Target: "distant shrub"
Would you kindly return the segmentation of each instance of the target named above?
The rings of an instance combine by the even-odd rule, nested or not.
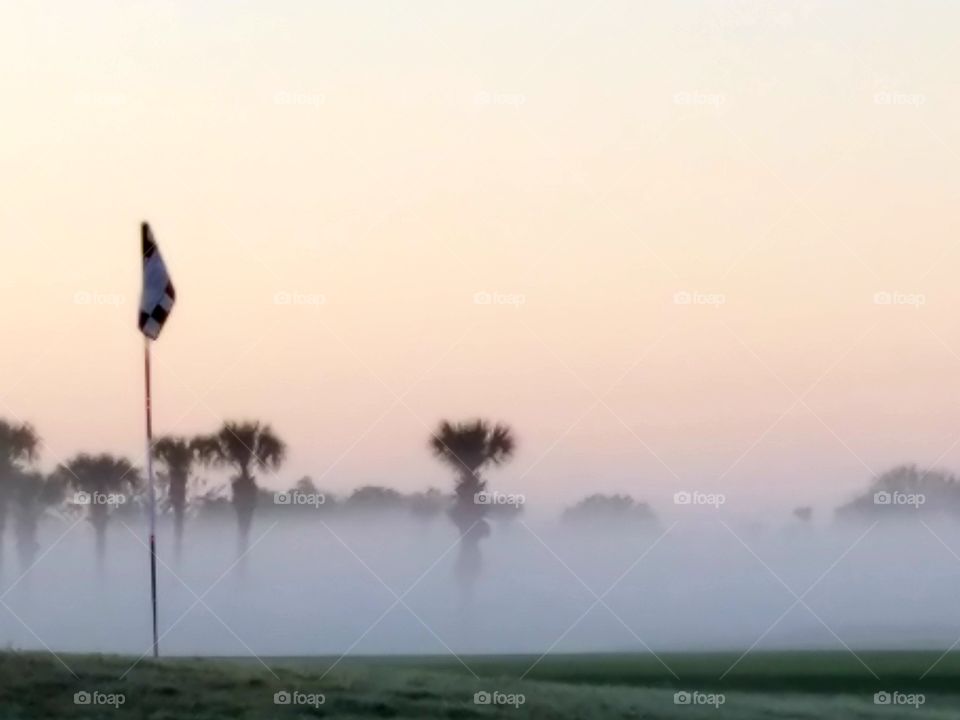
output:
[[[841,520],[886,517],[910,517],[918,514],[929,515],[942,514],[960,516],[960,484],[952,474],[937,470],[923,470],[914,465],[900,465],[873,479],[866,491],[849,502],[836,509],[836,517]]]
[[[448,510],[453,501],[453,497],[445,494],[435,488],[431,488],[426,491],[415,493],[409,496],[409,508],[414,517],[425,522],[439,517],[444,511]]]
[[[647,503],[635,501],[631,496],[619,494],[615,495],[593,494],[583,499],[573,506],[565,510],[561,518],[565,524],[581,526],[602,527],[614,527],[647,526],[656,525],[658,521],[655,513]]]

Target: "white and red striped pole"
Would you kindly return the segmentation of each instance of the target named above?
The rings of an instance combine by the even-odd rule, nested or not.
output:
[[[145,402],[146,420],[146,462],[149,491],[149,541],[151,576],[152,627],[153,633],[153,654],[155,658],[159,657],[157,586],[156,520],[156,496],[153,466],[153,441],[151,385],[150,338],[144,337]]]

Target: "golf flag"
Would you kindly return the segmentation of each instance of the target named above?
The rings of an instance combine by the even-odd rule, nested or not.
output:
[[[175,302],[176,294],[164,262],[154,240],[153,235],[148,223],[144,222],[141,226],[143,269],[143,286],[141,298],[139,318],[139,328],[144,335],[154,341],[158,338]]]

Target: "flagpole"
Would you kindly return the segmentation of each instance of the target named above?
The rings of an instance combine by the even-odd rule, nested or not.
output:
[[[146,462],[149,490],[149,521],[150,531],[149,540],[151,575],[152,624],[153,638],[153,658],[159,657],[157,586],[156,520],[156,497],[153,464],[153,440],[152,417],[151,383],[150,340],[145,335],[144,341],[145,399],[146,425]]]

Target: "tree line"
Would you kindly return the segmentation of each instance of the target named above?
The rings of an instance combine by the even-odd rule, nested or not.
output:
[[[491,492],[484,474],[487,469],[510,462],[516,450],[515,432],[507,425],[478,419],[455,423],[443,421],[428,439],[427,450],[454,473],[451,493],[434,489],[406,494],[383,486],[365,485],[343,498],[321,492],[308,476],[281,493],[266,490],[261,483],[263,474],[277,474],[287,457],[287,446],[269,424],[257,421],[227,421],[213,434],[188,437],[171,435],[158,438],[150,449],[157,465],[158,511],[172,516],[175,558],[181,559],[188,516],[207,519],[232,515],[236,523],[238,556],[246,554],[255,514],[295,513],[304,511],[361,515],[394,511],[406,512],[423,521],[445,516],[455,525],[460,538],[457,571],[462,585],[469,587],[481,572],[480,542],[492,532],[489,520],[510,520],[523,512],[523,497]],[[28,423],[12,423],[0,418],[0,557],[8,518],[12,518],[20,564],[25,569],[31,567],[39,549],[38,524],[47,512],[61,510],[84,513],[94,530],[96,562],[102,568],[107,553],[107,529],[111,516],[131,516],[146,510],[148,502],[145,479],[140,468],[127,459],[107,453],[79,453],[46,474],[36,469],[41,442],[38,432]],[[564,512],[563,521],[573,524],[647,524],[657,522],[652,509],[628,496],[594,494]],[[199,487],[199,471],[216,468],[229,470],[229,493]]]
[[[384,486],[366,485],[341,498],[319,490],[308,476],[280,494],[264,489],[261,476],[278,473],[287,457],[287,446],[269,424],[257,421],[226,421],[215,433],[193,437],[163,436],[150,448],[157,465],[159,511],[172,515],[175,557],[181,558],[188,514],[201,520],[234,516],[240,557],[247,551],[255,514],[317,512],[359,515],[401,511],[424,521],[446,515],[460,536],[457,572],[462,583],[469,587],[481,571],[480,542],[492,532],[489,520],[510,520],[523,512],[522,497],[492,493],[484,476],[487,469],[509,463],[516,450],[515,434],[509,426],[480,419],[454,423],[443,421],[427,441],[427,450],[453,472],[451,492],[436,489],[406,494]],[[30,423],[15,423],[0,419],[0,558],[9,518],[22,568],[31,567],[39,549],[38,530],[41,519],[50,511],[65,510],[84,513],[94,530],[96,561],[102,567],[106,554],[108,523],[112,515],[134,515],[147,509],[146,485],[141,469],[127,459],[107,453],[79,453],[45,475],[36,468],[42,440]],[[951,473],[902,464],[872,479],[864,492],[836,509],[838,520],[872,519],[878,517],[942,514],[960,517],[960,480]],[[562,521],[570,526],[612,528],[657,526],[657,517],[650,506],[627,495],[597,494],[588,496],[563,512]],[[218,468],[230,471],[229,495],[217,489],[192,488],[200,483],[199,471]],[[812,519],[811,507],[796,508],[793,516],[805,523]]]

